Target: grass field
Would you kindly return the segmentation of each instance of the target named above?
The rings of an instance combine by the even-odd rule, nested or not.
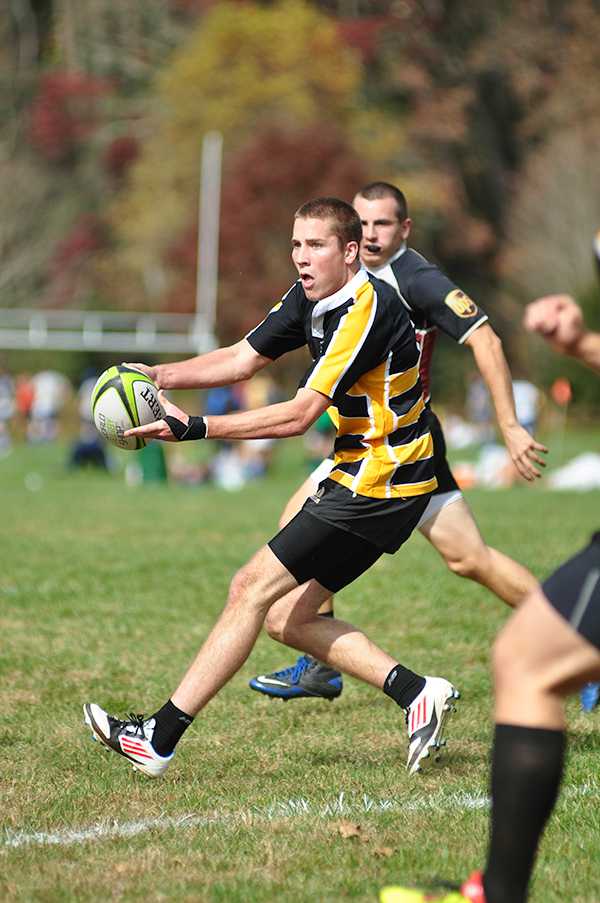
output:
[[[62,448],[20,448],[0,463],[1,532],[0,625],[2,630],[0,696],[0,897],[1,901],[146,900],[251,903],[354,900],[376,901],[378,887],[390,882],[415,883],[439,875],[456,880],[483,863],[487,828],[487,760],[491,729],[489,645],[507,613],[485,590],[452,576],[419,535],[395,557],[387,556],[339,597],[338,610],[415,670],[446,675],[460,687],[463,699],[451,724],[448,754],[441,765],[414,779],[405,776],[405,727],[401,711],[382,694],[350,680],[338,701],[270,702],[247,690],[247,680],[259,671],[288,663],[295,657],[263,636],[242,671],[194,722],[164,780],[151,782],[91,742],[82,724],[81,703],[90,699],[119,714],[164,703],[220,610],[232,572],[272,534],[280,507],[302,476],[298,446],[290,443],[273,476],[236,495],[208,488],[126,488],[121,476],[65,473]],[[600,716],[582,716],[575,700],[569,703],[570,751],[563,795],[545,839],[531,899],[537,903],[600,901]],[[525,562],[541,577],[585,541],[600,519],[600,493],[560,493],[521,488],[502,492],[474,491],[468,495],[488,541]]]

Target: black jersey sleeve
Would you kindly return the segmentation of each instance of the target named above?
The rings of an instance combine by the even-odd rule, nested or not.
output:
[[[246,339],[258,353],[273,360],[290,351],[306,345],[306,336],[304,326],[302,304],[302,291],[298,283],[295,283],[284,296],[282,300],[272,308],[265,319],[247,335]]]
[[[424,261],[415,271],[410,278],[406,289],[407,301],[413,309],[420,312],[437,327],[459,343],[463,343],[476,328],[488,319],[487,314],[437,267]]]

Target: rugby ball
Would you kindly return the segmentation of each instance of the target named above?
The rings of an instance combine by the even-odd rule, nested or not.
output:
[[[143,448],[148,442],[138,437],[124,437],[124,431],[161,419],[164,415],[164,411],[158,399],[158,391],[153,381],[143,373],[135,369],[121,365],[111,367],[104,371],[95,384],[91,399],[92,416],[97,429],[106,440],[121,449],[132,450]]]

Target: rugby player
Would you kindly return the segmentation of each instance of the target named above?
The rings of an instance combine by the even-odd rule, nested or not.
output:
[[[232,678],[250,654],[270,606],[284,601],[291,635],[302,634],[302,650],[318,660],[381,689],[405,711],[409,730],[408,771],[414,773],[431,750],[439,748],[444,722],[458,693],[445,678],[420,676],[374,645],[361,631],[346,622],[316,615],[323,601],[358,577],[386,552],[395,552],[413,532],[437,486],[429,418],[419,375],[419,352],[410,316],[390,287],[361,269],[358,256],[362,232],[360,218],[352,206],[335,198],[321,198],[303,205],[294,216],[291,256],[300,277],[263,321],[239,343],[185,361],[153,367],[133,364],[153,379],[159,388],[204,388],[244,381],[288,351],[308,345],[313,360],[293,400],[223,416],[190,417],[160,394],[166,417],[125,434],[162,440],[278,438],[303,434],[331,404],[339,413],[333,468],[315,496],[308,499],[295,517],[234,576],[225,608],[175,692],[154,715],[117,719],[92,702],[84,705],[84,718],[97,739],[151,777],[161,776],[173,760],[176,744],[202,708]]]

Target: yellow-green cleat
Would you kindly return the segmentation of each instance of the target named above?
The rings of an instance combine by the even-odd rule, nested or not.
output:
[[[380,891],[379,899],[380,903],[486,903],[485,895],[483,887],[483,878],[481,872],[474,872],[464,883],[459,890],[451,890],[437,894],[414,889],[392,886],[384,888]]]
[[[421,891],[414,890],[397,887],[389,887],[383,889],[380,893],[380,903],[429,903],[429,901],[436,901],[436,903],[468,903],[468,898],[464,897],[461,893],[454,891],[448,893],[442,896],[432,896]]]

